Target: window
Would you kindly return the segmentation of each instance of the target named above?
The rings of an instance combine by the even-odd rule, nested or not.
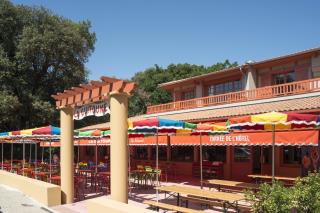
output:
[[[195,98],[195,93],[193,89],[192,91],[184,92],[183,95],[184,100],[187,100]]]
[[[233,91],[233,82],[228,82],[224,83],[224,93],[228,93]]]
[[[160,161],[164,161],[167,160],[167,147],[165,146],[159,146],[158,149],[158,158]],[[156,160],[156,148],[154,145],[152,148],[152,160]]]
[[[263,147],[263,163],[268,164],[272,162],[272,147],[268,146],[270,147]]]
[[[208,88],[208,96],[211,96],[215,94],[214,91],[214,85],[210,85]]]
[[[134,154],[135,159],[140,160],[144,160],[148,159],[148,154],[147,147],[143,146],[137,146],[135,149],[135,156]]]
[[[240,161],[238,162],[245,161],[249,161],[251,157],[251,148],[247,146],[235,146],[234,148],[234,152],[235,156],[234,154],[235,161]]]
[[[301,148],[299,147],[288,146],[286,147],[287,146],[283,147],[283,163],[286,164],[300,164],[301,160]]]
[[[215,87],[215,95],[218,95],[223,93],[224,88],[224,84],[217,84]]]
[[[222,83],[214,85],[212,85],[208,86],[208,96],[217,95],[225,93],[233,92],[242,90],[241,89],[241,81],[239,80],[235,80],[237,81],[229,81]]]
[[[207,160],[211,162],[215,161],[219,161],[224,162],[226,161],[226,147],[224,146],[206,146],[204,147],[203,148],[203,160]]]
[[[234,82],[234,91],[240,91],[241,89],[241,81],[239,80],[235,81]]]
[[[287,73],[281,74],[277,74],[273,75],[273,82],[275,85],[289,83],[295,81],[295,75],[294,71],[292,71]]]
[[[95,155],[95,147],[93,146],[86,146],[86,154],[87,156],[91,156],[91,157]]]
[[[194,147],[192,146],[173,146],[171,150],[171,155],[172,161],[193,161],[194,157]]]
[[[106,146],[102,146],[98,148],[99,152],[99,156],[106,156],[107,154],[107,147]]]

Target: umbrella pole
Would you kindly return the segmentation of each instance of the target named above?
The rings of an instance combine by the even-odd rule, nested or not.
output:
[[[11,141],[11,168],[10,172],[12,172],[13,162],[13,141]]]
[[[95,150],[95,193],[97,193],[97,182],[96,184],[97,180],[98,168],[98,152],[97,139],[94,141],[96,142],[95,147],[96,145]]]
[[[52,164],[51,166],[52,162],[51,149],[51,138],[49,141],[49,175],[50,183],[51,183],[52,169]]]
[[[128,155],[128,165],[129,169],[128,167],[129,177],[129,184],[128,182],[129,188],[129,196],[131,196],[131,166],[130,159],[131,161],[130,152],[129,139],[127,138]]]
[[[32,149],[32,144],[30,141],[29,146],[29,163],[31,163]]]
[[[95,169],[95,173],[97,173],[98,159],[98,152],[97,139],[94,141],[96,142],[95,145],[95,162],[96,166]]]
[[[77,157],[77,163],[79,166],[80,156],[80,145],[78,144],[77,150],[78,148]]]
[[[272,182],[274,182],[275,178],[275,124],[272,124]]]
[[[37,180],[37,142],[35,142],[35,165],[34,163],[35,167],[35,177]]]
[[[156,198],[158,203],[159,199],[159,192],[158,188],[159,178],[159,172],[158,157],[159,159],[158,152],[158,130],[157,128],[156,135],[156,185],[157,183],[156,192]]]
[[[202,160],[202,134],[200,131],[200,186],[202,190],[203,187],[203,175]]]
[[[2,145],[2,150],[1,148],[2,156],[2,164],[1,168],[3,171],[3,162],[4,164],[3,159],[3,142],[1,143]]]
[[[23,170],[22,173],[24,177],[25,160],[25,141],[23,138],[23,159],[22,163],[23,167],[22,166]]]
[[[42,147],[42,153],[41,162],[43,163],[44,150],[44,147]]]

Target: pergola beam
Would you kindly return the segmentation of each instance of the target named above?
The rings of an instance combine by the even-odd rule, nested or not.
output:
[[[104,76],[100,78],[103,81],[92,81],[88,84],[80,84],[79,87],[73,87],[70,89],[66,90],[62,93],[58,93],[52,96],[56,101],[56,107],[59,108],[70,107],[74,108],[76,106],[82,105],[91,102],[96,102],[107,98],[108,95],[112,92],[118,92],[122,93],[123,92],[129,94],[134,90],[135,84],[132,82],[125,81],[114,78]]]

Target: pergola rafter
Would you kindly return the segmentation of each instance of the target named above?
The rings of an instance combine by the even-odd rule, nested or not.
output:
[[[88,84],[81,84],[77,87],[73,87],[67,90],[62,93],[58,93],[52,96],[56,101],[56,108],[73,107],[80,106],[84,104],[95,102],[102,100],[107,99],[109,94],[115,92],[126,93],[129,95],[133,90],[135,86],[134,82],[125,81],[118,79],[105,76],[101,76],[101,81],[92,81]]]

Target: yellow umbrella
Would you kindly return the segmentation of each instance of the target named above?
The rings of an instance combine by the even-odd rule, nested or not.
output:
[[[252,115],[251,118],[251,122],[254,123],[276,123],[287,122],[287,119],[288,115],[284,113],[272,112],[268,113],[265,113],[256,115]]]

